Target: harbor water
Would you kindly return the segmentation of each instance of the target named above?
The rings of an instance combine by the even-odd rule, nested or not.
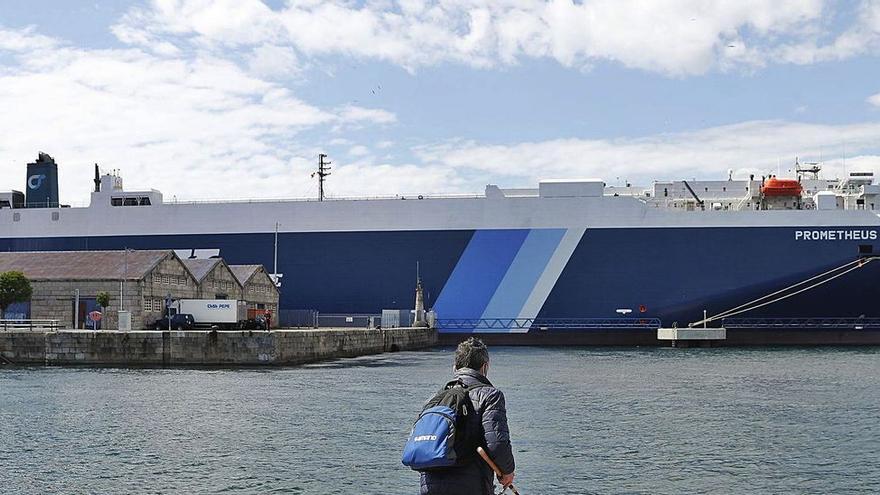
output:
[[[417,494],[418,475],[399,464],[400,452],[411,423],[424,400],[451,374],[451,349],[387,354],[298,367],[266,369],[151,369],[0,367],[0,492],[7,494],[70,493],[214,493]],[[517,484],[522,494],[642,493],[649,494],[714,493],[880,493],[880,348],[766,349],[492,348],[490,379],[505,392],[518,467]]]

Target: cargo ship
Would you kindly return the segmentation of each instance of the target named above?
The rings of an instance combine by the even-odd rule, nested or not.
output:
[[[261,263],[270,269],[281,286],[280,317],[293,310],[312,310],[327,314],[378,314],[385,309],[412,309],[417,282],[444,340],[451,341],[476,332],[491,341],[515,344],[655,344],[657,326],[724,325],[746,343],[823,343],[880,342],[880,263],[872,263],[880,253],[880,189],[871,172],[853,172],[840,179],[822,179],[818,164],[797,164],[795,177],[764,176],[711,181],[699,180],[655,181],[651,186],[609,185],[598,179],[540,181],[535,188],[506,189],[490,184],[478,195],[401,195],[384,198],[194,201],[169,201],[157,190],[125,190],[120,173],[96,174],[88,207],[66,207],[58,200],[57,163],[44,153],[27,166],[26,190],[0,193],[0,249],[10,251],[140,249],[173,249],[191,256],[221,256],[231,264]]]

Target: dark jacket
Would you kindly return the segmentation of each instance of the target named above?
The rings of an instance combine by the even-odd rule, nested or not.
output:
[[[483,432],[484,442],[483,447],[498,466],[505,473],[514,472],[515,466],[509,435],[504,394],[490,383],[488,379],[477,371],[469,368],[459,368],[455,374],[456,378],[460,378],[466,386],[487,385],[470,391],[469,395],[477,414],[473,416],[472,422],[467,426]],[[463,466],[421,473],[421,495],[480,495],[493,493],[494,473],[480,457],[476,456]]]

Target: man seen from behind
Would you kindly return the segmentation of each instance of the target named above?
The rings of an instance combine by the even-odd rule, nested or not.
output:
[[[515,466],[511,445],[506,414],[505,398],[502,392],[493,386],[487,377],[489,366],[489,356],[488,349],[480,339],[472,337],[458,345],[454,357],[454,377],[467,387],[471,387],[468,392],[475,413],[472,418],[468,418],[468,428],[480,432],[482,446],[501,471],[506,474],[498,480],[504,488],[513,482]],[[473,457],[469,457],[460,465],[442,469],[421,472],[421,495],[477,495],[492,494],[494,472],[474,451]]]

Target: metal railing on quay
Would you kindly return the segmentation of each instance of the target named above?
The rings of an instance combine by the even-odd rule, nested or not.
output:
[[[722,320],[722,327],[729,329],[858,329],[880,329],[880,318],[838,317],[805,317],[803,318],[726,318]]]
[[[438,329],[449,330],[526,330],[581,329],[585,330],[596,329],[656,329],[661,327],[661,321],[656,318],[581,318],[557,319],[507,318],[486,319],[481,318],[479,319],[438,319],[436,325]]]
[[[56,320],[19,319],[13,320],[8,320],[0,319],[0,331],[8,332],[11,331],[35,331],[40,332],[51,331],[53,332],[58,330],[60,321]]]

